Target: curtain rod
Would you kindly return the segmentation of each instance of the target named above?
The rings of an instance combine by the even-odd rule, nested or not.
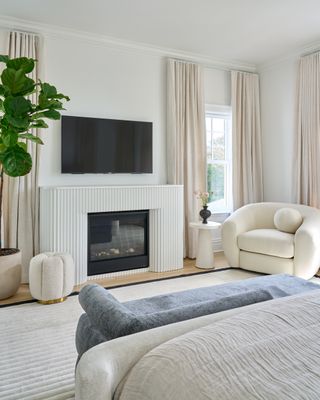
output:
[[[31,34],[37,36],[39,36],[40,38],[41,34],[31,31],[27,31],[16,29],[9,29],[10,34],[11,32],[15,32],[23,34]]]
[[[320,49],[316,50],[313,50],[304,54],[303,54],[299,57],[303,58],[311,55],[319,54],[320,53]]]
[[[237,71],[247,73],[257,73],[257,72],[251,69],[240,68],[235,65],[236,66],[228,66],[209,64],[204,62],[191,60],[190,61],[183,59],[173,57],[169,57],[167,58],[181,63],[188,64],[200,65],[207,69],[211,69],[224,71],[226,72]]]

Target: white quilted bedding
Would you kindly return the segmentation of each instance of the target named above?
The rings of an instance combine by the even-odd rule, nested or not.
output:
[[[258,400],[320,400],[320,290],[303,296],[288,298],[275,304],[271,301],[259,308],[211,324],[171,340],[153,349],[136,363],[117,392],[115,398],[121,400]]]

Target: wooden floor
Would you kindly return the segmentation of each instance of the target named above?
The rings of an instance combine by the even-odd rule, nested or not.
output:
[[[205,271],[196,267],[195,266],[195,260],[189,259],[184,259],[184,268],[178,270],[167,272],[158,273],[154,272],[148,272],[138,273],[130,275],[111,278],[98,279],[87,281],[98,283],[103,286],[112,287],[116,286],[155,280],[165,278],[198,273]],[[29,289],[29,284],[22,284],[16,294],[8,299],[0,300],[0,306],[3,305],[17,303],[30,300],[32,299]],[[215,254],[215,269],[228,267],[227,262],[222,251]],[[73,291],[79,291],[85,284],[75,286]]]

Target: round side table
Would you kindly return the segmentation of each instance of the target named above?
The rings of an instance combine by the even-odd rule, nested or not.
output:
[[[201,222],[191,222],[190,225],[191,228],[198,229],[199,232],[198,237],[198,245],[196,263],[196,267],[204,269],[210,269],[214,268],[214,255],[212,247],[212,231],[220,228],[221,224],[213,221],[208,221],[208,223],[204,224]]]

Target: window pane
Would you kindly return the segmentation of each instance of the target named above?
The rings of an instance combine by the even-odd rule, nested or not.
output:
[[[230,205],[226,203],[229,201],[230,184],[231,185],[229,173],[231,165],[231,159],[230,155],[231,151],[231,113],[226,110],[217,110],[217,113],[211,109],[207,111],[206,116],[207,162],[208,185],[207,190],[211,194],[208,200],[210,209],[216,212],[223,212],[229,209]]]
[[[211,119],[210,117],[206,117],[206,129],[207,133],[210,133],[211,131]]]
[[[216,132],[224,132],[224,121],[226,121],[222,118],[212,118],[212,130]]]
[[[212,159],[215,160],[224,160],[225,158],[225,134],[223,133],[214,132],[212,136]]]
[[[211,132],[209,133],[207,133],[207,160],[212,160],[212,136]]]
[[[220,207],[224,203],[225,195],[225,166],[220,164],[208,164],[207,174],[208,190],[209,194],[210,192],[209,203],[215,202],[218,209],[220,204]],[[215,207],[215,204],[212,204],[213,208]]]

